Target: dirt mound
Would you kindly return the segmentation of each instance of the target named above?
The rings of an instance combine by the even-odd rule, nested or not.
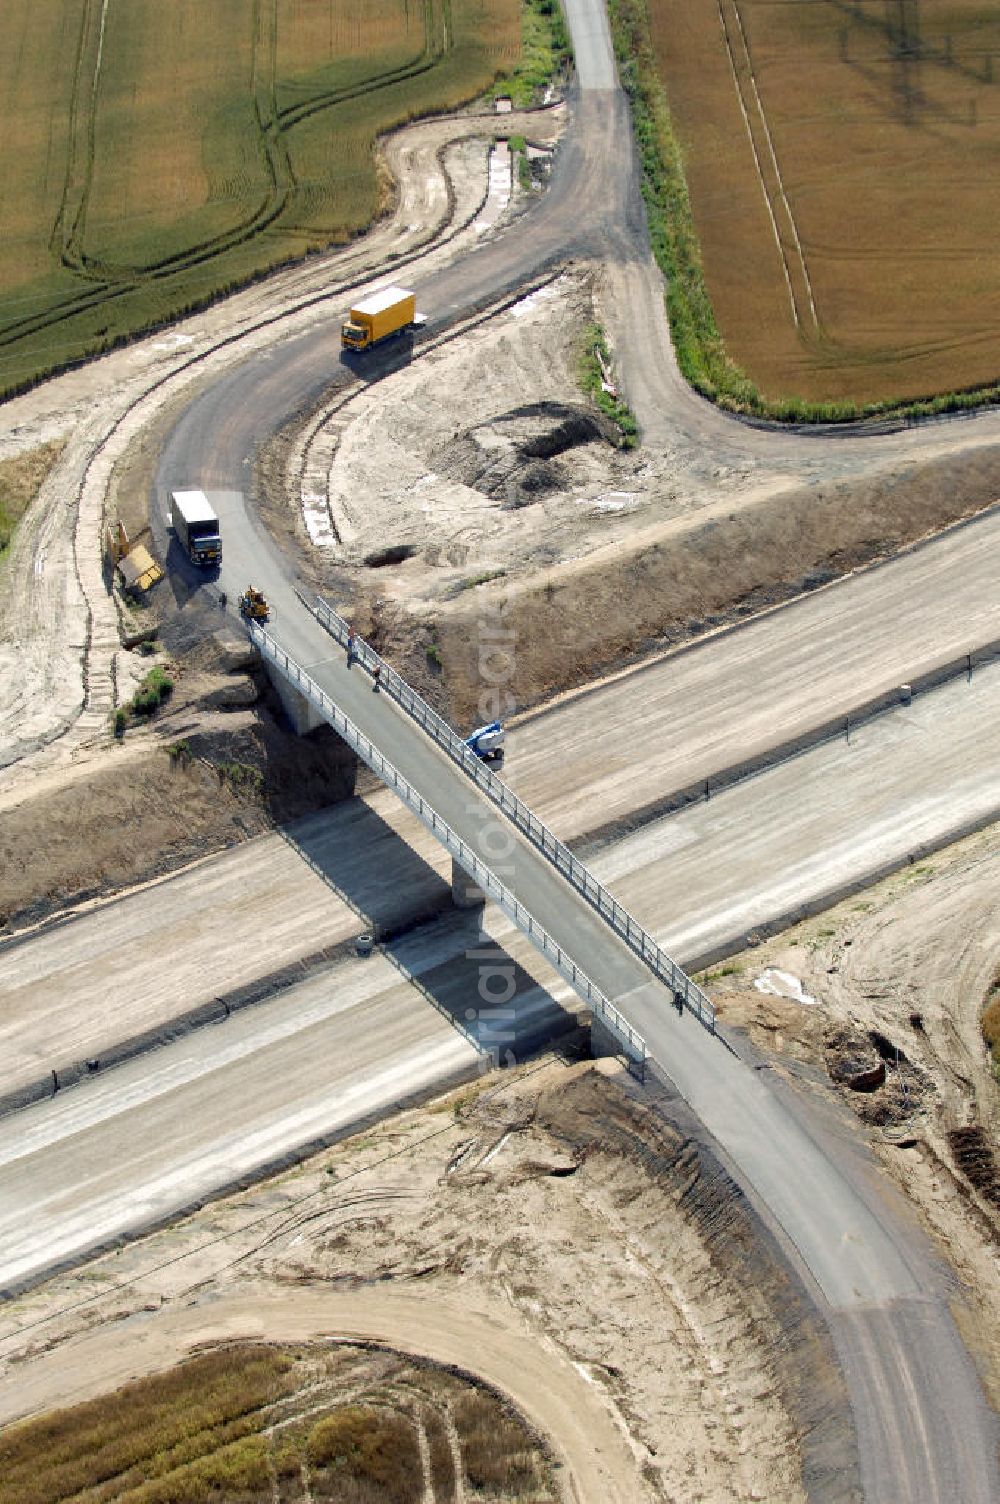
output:
[[[928,1075],[914,1064],[903,1050],[879,1030],[860,1031],[847,1024],[833,1030],[826,1039],[825,1050],[826,1066],[831,1079],[851,1094],[851,1103],[863,1121],[871,1125],[887,1127],[903,1124],[928,1104],[933,1094],[933,1085]]]
[[[42,920],[56,911],[162,875],[193,860],[348,797],[355,789],[356,761],[330,727],[323,726],[303,737],[290,730],[263,667],[248,658],[246,646],[223,638],[202,640],[168,664],[175,687],[167,706],[146,726],[131,727],[77,778],[32,792],[29,787],[23,802],[5,809],[0,827],[0,933]],[[137,673],[152,660],[139,657]]]
[[[517,509],[568,487],[570,477],[557,462],[559,456],[582,446],[595,443],[614,445],[610,425],[597,414],[583,407],[550,401],[526,404],[467,430],[432,453],[431,461],[437,474],[475,489],[509,509]]]
[[[954,521],[994,505],[1000,473],[1000,448],[987,449],[964,458],[909,467],[906,472],[823,486],[764,491],[735,510],[728,500],[688,518],[635,531],[627,541],[608,544],[579,559],[461,596],[441,610],[437,631],[452,712],[459,717],[471,714],[480,688],[476,623],[486,610],[503,610],[505,625],[517,641],[517,697],[522,708],[719,626],[744,620],[759,610],[802,594],[847,571],[893,555],[901,548]]]
[[[627,1224],[632,1254],[649,1260],[651,1271],[659,1269],[663,1229],[680,1213],[711,1259],[705,1294],[716,1310],[740,1311],[741,1341],[733,1341],[728,1356],[730,1382],[738,1388],[743,1378],[779,1395],[785,1411],[796,1423],[803,1476],[809,1495],[834,1500],[855,1498],[850,1425],[841,1379],[826,1334],[820,1330],[810,1303],[755,1218],[744,1196],[704,1143],[684,1104],[679,1102],[653,1109],[593,1070],[540,1094],[533,1126],[563,1148],[566,1167],[587,1165],[589,1182],[598,1184]],[[740,1351],[755,1371],[741,1375]],[[773,1432],[761,1448],[781,1444]]]

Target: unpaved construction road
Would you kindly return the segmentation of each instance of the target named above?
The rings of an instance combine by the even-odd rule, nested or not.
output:
[[[912,1229],[894,1227],[888,1214],[879,1224],[895,1251],[897,1279],[885,1261],[883,1286],[850,1293],[836,1281],[836,1249],[828,1249],[823,1272],[813,1269],[827,1298],[849,1315],[835,1324],[849,1377],[855,1386],[855,1406],[861,1430],[862,1464],[870,1498],[989,1498],[994,1493],[995,1471],[990,1459],[989,1426],[973,1376],[959,1348],[934,1279],[907,1268],[908,1260],[919,1263],[912,1251]],[[236,493],[247,455],[267,423],[316,394],[328,376],[330,334],[328,329],[311,344],[308,339],[262,377],[260,369],[240,371],[227,378],[173,430],[160,467],[160,491],[185,480]],[[574,155],[614,126],[615,141],[630,141],[622,126],[620,96],[600,90],[582,97],[577,119],[580,129],[563,155],[553,191],[518,243],[524,259],[514,263],[498,244],[470,258],[456,277],[423,287],[431,314],[446,319],[445,285],[453,308],[476,302],[485,287],[511,286],[567,247],[559,220],[571,202],[576,215],[591,205],[593,233],[605,249],[614,244],[622,221],[638,233],[634,193],[616,201],[594,171],[587,176],[588,199],[574,199]],[[949,799],[940,797],[942,772],[960,765],[967,774],[967,818],[987,818],[993,791],[972,760],[995,736],[994,708],[997,699],[984,670],[967,689],[960,711],[963,729],[935,766],[925,747],[905,766],[899,743],[923,732],[940,750],[943,730],[952,735],[950,700],[943,714],[934,715],[939,701],[924,701],[925,726],[915,714],[901,730],[895,721],[881,762],[868,761],[864,776],[885,796],[895,772],[904,775],[906,794],[900,796],[899,815],[906,821],[921,796],[932,819],[954,819]],[[733,823],[726,823],[720,798],[719,839],[723,849],[709,870],[732,862],[733,845],[742,839],[745,826],[739,805]],[[848,829],[836,791],[836,768],[829,762],[817,766],[828,800],[825,813],[839,831]],[[765,817],[791,816],[797,798],[812,802],[808,783],[802,782],[804,760],[795,766],[799,777],[790,793],[780,791]],[[794,456],[791,445],[804,442],[816,456],[815,440],[757,435],[750,445],[769,444],[769,455]],[[706,1099],[698,1103],[725,1144],[725,1090],[722,1083],[714,1105]],[[948,1395],[962,1417],[956,1428],[955,1414],[935,1402],[935,1381],[944,1369]],[[65,1137],[53,1117],[46,1128],[41,1117],[33,1117],[53,1153]],[[57,1200],[70,1182],[49,1157],[45,1162]],[[53,1105],[61,1111],[85,1111],[94,1084],[81,1091],[75,1109],[70,1097]],[[896,1302],[874,1316],[855,1308],[867,1299]],[[774,1207],[780,1203],[780,1186],[777,1176],[761,1188]],[[664,825],[663,850],[676,845],[679,824]],[[800,872],[788,889],[801,899],[809,889]],[[685,1081],[685,1091],[697,1099],[704,1076]],[[55,1211],[64,1228],[75,1214],[65,1203]],[[851,450],[846,439],[840,453],[855,464],[863,449]],[[602,212],[610,206],[616,229],[605,232]],[[786,1228],[795,1208],[780,1208],[777,1220]],[[163,1144],[162,1122],[146,1142]],[[861,747],[871,756],[868,743],[854,744],[839,755],[851,755]],[[805,831],[809,842],[823,841],[822,829]],[[695,1055],[709,1043],[699,1035],[693,1035]],[[915,781],[924,771],[930,776],[923,793]],[[43,1178],[38,1163],[31,1167],[36,1188]],[[845,800],[852,803],[857,784],[847,783]],[[614,179],[616,185],[632,183],[628,170]],[[221,1153],[233,1153],[235,1142],[230,1136]],[[98,1140],[89,1141],[90,1153],[100,1153]],[[103,1185],[97,1195],[102,1202],[109,1192]],[[824,1231],[816,1226],[811,1232],[822,1241]],[[72,1133],[80,1132],[82,1120],[78,1119]],[[138,1078],[134,1091],[145,1094]],[[109,1194],[120,1198],[120,1186]],[[602,163],[614,156],[606,151]]]
[[[473,990],[484,941],[453,920],[387,951],[387,960],[345,960],[278,998],[0,1122],[4,1279],[16,1285],[98,1243],[162,1220],[193,1201],[474,1065],[477,1052],[452,1026]],[[826,1189],[818,1201],[793,1194],[792,1153],[801,1108],[775,1094],[745,1066],[690,1020],[668,1019],[632,1001],[633,1017],[765,1212],[818,1285],[851,1380],[864,1390],[862,1466],[873,1498],[945,1498],[951,1478],[961,1475],[968,1499],[991,1497],[990,1420],[947,1313],[940,1280],[915,1228],[902,1223],[833,1140],[824,1141],[809,1174]],[[984,669],[853,733],[851,741],[822,746],[710,801],[648,826],[594,864],[631,908],[680,948],[702,945],[713,922],[715,945],[768,914],[752,906],[828,895],[879,859],[898,863],[913,841],[932,841],[936,822],[962,814],[973,824],[1000,809],[1000,785],[987,751],[998,733],[997,668]],[[522,963],[517,1012],[523,1025],[552,1019],[545,973],[500,921],[494,931],[500,955]],[[27,945],[27,952],[63,951],[61,992],[71,974],[82,991],[86,971],[71,965],[75,943],[101,940],[101,912]],[[183,885],[168,883],[112,907],[120,913],[170,903]],[[236,952],[251,947],[261,911],[251,904],[229,938]],[[941,1367],[947,1368],[949,1395],[964,1394],[961,1425],[933,1396]],[[966,767],[965,780],[940,799],[941,770],[956,754]],[[508,1015],[484,1043],[517,1050],[519,1037]],[[223,862],[239,887],[246,849],[212,863],[217,891]],[[310,877],[317,922],[327,924],[334,900]],[[438,1018],[389,964],[417,981],[444,1016]],[[188,917],[195,922],[199,884],[187,884]],[[91,952],[93,984],[100,987],[102,958]],[[207,936],[206,968],[215,966]]]

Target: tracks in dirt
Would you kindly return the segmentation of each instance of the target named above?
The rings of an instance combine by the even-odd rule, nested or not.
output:
[[[886,1422],[880,1431],[873,1425],[867,1436],[872,1499],[917,1498],[920,1494],[902,1493],[898,1479],[918,1477],[926,1498],[986,1499],[991,1496],[993,1476],[981,1438],[989,1434],[978,1405],[975,1381],[959,1352],[949,1370],[949,1400],[958,1410],[943,1410],[938,1392],[928,1382],[926,1359],[931,1332],[927,1323],[900,1320],[881,1346],[876,1342],[878,1321],[856,1311],[851,1318],[862,1325],[864,1339],[844,1348],[856,1382],[856,1400]],[[608,215],[599,174],[586,183],[583,199],[576,203],[573,190],[588,162],[579,138],[565,153],[562,174],[554,185],[547,212],[539,215],[530,229],[531,245],[520,247],[522,260],[491,247],[453,275],[430,283],[439,319],[445,321],[456,302],[471,301],[502,279],[523,277],[526,265],[537,266],[566,249],[565,215],[594,212],[585,237],[575,245],[628,247],[612,224],[619,209],[628,217],[628,199],[616,189]],[[240,417],[234,417],[219,435],[219,406],[201,413],[202,424],[188,420],[175,433],[160,475],[166,483],[172,462],[197,463],[228,479],[239,475],[247,451]],[[224,396],[236,410],[255,384],[267,387],[265,406],[258,406],[252,420],[258,421],[262,409],[273,423],[276,396],[309,393],[312,382],[328,377],[328,350],[317,343],[314,349],[299,348],[285,370],[286,386],[276,379],[262,381],[259,369],[227,384]],[[585,142],[594,148],[623,120],[612,99],[590,100],[579,108]],[[804,442],[801,436],[755,440],[763,449],[789,454]],[[167,1113],[153,1128],[145,1151],[159,1164]],[[928,1426],[918,1433],[897,1424],[906,1409],[917,1406]],[[897,1455],[904,1446],[918,1446],[916,1474],[912,1460],[892,1478]],[[942,1430],[954,1422],[965,1453],[959,1457]],[[735,426],[725,428],[727,446],[738,448],[745,431]],[[894,1354],[890,1372],[878,1357],[881,1351]],[[699,408],[704,423],[725,426],[717,414],[710,418]],[[851,1250],[837,1246],[833,1251],[846,1260]],[[809,441],[810,460],[815,456],[817,440]],[[858,440],[845,440],[840,455]],[[620,158],[612,165],[621,170],[627,164]],[[235,455],[237,469],[224,468]],[[221,438],[221,455],[212,447]],[[362,1068],[373,1070],[370,1059]]]

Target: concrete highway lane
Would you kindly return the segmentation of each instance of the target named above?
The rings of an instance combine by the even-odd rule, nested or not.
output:
[[[205,1028],[0,1123],[0,1285],[8,1291],[38,1275],[41,1259],[51,1268],[78,1258],[82,1249],[111,1244],[124,1232],[149,1228],[269,1165],[280,1165],[307,1143],[319,1145],[394,1104],[446,1083],[485,1062],[465,1019],[465,1003],[475,991],[476,962],[465,953],[483,942],[477,927],[438,924],[402,941],[387,954],[345,959],[262,1007],[235,1014],[223,1026]],[[511,1046],[558,1027],[562,1004],[527,971],[520,971],[515,1014],[504,1036]],[[492,1035],[488,1022],[478,1027],[489,1051]]]
[[[534,714],[511,734],[504,777],[561,838],[571,840],[607,826],[630,830],[642,810],[654,810],[673,794],[783,744],[1000,630],[1000,604],[992,587],[993,559],[1000,544],[999,511],[874,570],[859,574],[728,633],[629,672]],[[167,1021],[359,932],[359,916],[399,931],[443,902],[449,858],[391,796],[382,793],[370,805],[347,804],[296,827],[286,842],[275,837],[211,859],[161,885],[24,944],[0,947],[0,1098]],[[914,799],[923,784],[913,780],[898,814],[887,819],[888,804],[867,811],[864,846],[850,825],[786,838],[785,859],[776,870],[747,819],[726,838],[719,796],[670,825],[648,826],[609,850],[594,858],[595,869],[677,959],[690,963],[787,912],[885,865],[914,827]],[[238,495],[212,493],[233,526],[234,589],[267,554]],[[971,814],[960,810],[946,748],[935,749],[936,776],[950,791],[946,809],[924,798],[920,839],[936,844]],[[275,629],[294,632],[298,602],[278,572]],[[724,852],[704,890],[695,856],[711,840]],[[136,940],[173,957],[170,967],[137,966]],[[641,891],[622,888],[643,851],[651,853]],[[134,996],[126,1019],[108,1001],[131,978]],[[644,728],[641,755],[620,727],[639,720]],[[256,913],[267,907],[267,943],[258,941]],[[783,830],[788,797],[774,807],[774,830]],[[329,898],[330,887],[351,897],[354,913]],[[854,727],[853,761],[870,732]],[[860,793],[847,787],[836,798],[856,806]],[[964,695],[955,699],[956,729],[962,724]],[[779,780],[754,785],[759,801]],[[64,999],[71,987],[75,1006],[68,1019]],[[919,722],[920,698],[905,723]]]
[[[444,921],[402,943],[397,958],[406,973],[432,983],[435,1010],[380,957],[343,962],[259,1007],[190,1036],[0,1123],[0,1242],[3,1283],[16,1283],[98,1242],[137,1229],[400,1100],[475,1065],[475,1048],[453,1026],[476,993],[464,959],[469,940]],[[872,1499],[946,1499],[954,1476],[962,1478],[962,1499],[993,1498],[991,1419],[916,1231],[856,1177],[840,1146],[819,1134],[804,1108],[693,1023],[653,1000],[626,952],[609,962],[604,935],[573,926],[575,944],[592,948],[591,964],[621,967],[622,983],[640,985],[628,1006],[669,1076],[698,1111],[734,1173],[786,1244],[829,1316],[854,1391],[861,1435],[873,1444],[861,1457]],[[671,911],[670,931],[697,933],[715,900],[722,915],[754,870],[760,883],[780,882],[798,831],[799,853],[814,851],[813,881],[822,881],[833,834],[857,839],[879,805],[902,839],[916,828],[915,797],[933,809],[940,770],[931,751],[958,737],[970,797],[987,776],[1000,710],[999,667],[967,686],[960,682],[859,732],[853,744],[830,744],[651,826],[609,849],[595,865],[645,921]],[[526,1020],[547,1007],[548,974],[496,917],[490,921],[499,943],[518,956],[528,979],[517,995]],[[388,725],[394,709],[354,668],[349,680],[358,719],[372,706]],[[949,1363],[948,1402],[929,1387],[928,1333]],[[349,674],[340,654],[317,665],[319,674]],[[859,779],[871,793],[868,807],[848,797]],[[391,729],[402,761],[405,726]],[[743,845],[743,872],[732,856]]]
[[[849,1319],[856,1340],[841,1347],[856,1414],[873,1409],[858,1425],[868,1499],[984,1502],[999,1495],[994,1434],[973,1369],[957,1341],[941,1298],[912,1255],[913,1229],[864,1197],[832,1144],[819,1140],[799,1110],[720,1042],[667,1008],[642,967],[532,848],[517,836],[499,874],[611,998],[625,997],[667,1071],[704,1116],[736,1174],[775,1225],[834,1321]],[[343,1098],[356,1118],[379,1075],[383,1094],[429,1083],[461,1049],[439,1034],[432,1043],[425,1012],[402,1015],[398,1001],[363,1024],[338,1011],[315,1022],[316,1034],[277,1038],[259,1058],[251,1050],[208,1075],[165,1050],[110,1075],[102,1086],[142,1095],[149,1069],[179,1070],[188,1079],[116,1113],[106,1100],[88,1127],[61,1114],[90,1113],[92,1084],[0,1124],[0,1205],[7,1209],[8,1269],[38,1267],[40,1227],[49,1226],[52,1250],[67,1249],[88,1227],[87,1196],[95,1229],[120,1219],[127,1165],[109,1163],[109,1148],[133,1145],[138,1169],[131,1214],[149,1219],[227,1166],[238,1174],[245,1141],[267,1162],[283,1143],[313,1139],[324,1103],[328,1122],[337,1118],[328,1096],[340,1061]],[[224,494],[225,587],[234,593],[251,579],[273,599],[278,638],[452,825],[477,846],[498,823],[440,753],[345,661],[295,599],[290,569],[246,511],[240,495],[253,451],[291,413],[307,406],[334,379],[338,356],[333,316],[306,338],[276,346],[272,358],[245,364],[205,390],[168,436],[155,476],[161,529],[167,491],[189,484]],[[602,8],[593,0],[571,0],[568,17],[581,45],[581,84],[570,138],[559,154],[549,193],[513,236],[495,241],[417,287],[433,327],[490,301],[566,255],[609,254],[640,259],[647,256],[625,103],[615,87]],[[930,1301],[954,1346],[946,1398],[928,1383],[927,1329],[893,1315]],[[295,1102],[266,1095],[278,1078],[296,1092]],[[281,1069],[262,1074],[260,1063],[276,1050]],[[10,1138],[37,1133],[37,1151]],[[803,440],[766,439],[786,452]],[[36,1195],[37,1215],[23,1215],[27,1195]]]

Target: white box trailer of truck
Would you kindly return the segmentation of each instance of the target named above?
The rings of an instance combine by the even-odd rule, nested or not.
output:
[[[222,549],[220,524],[216,512],[202,490],[171,492],[171,522],[179,541],[192,561],[201,566],[211,566],[221,563]]]

